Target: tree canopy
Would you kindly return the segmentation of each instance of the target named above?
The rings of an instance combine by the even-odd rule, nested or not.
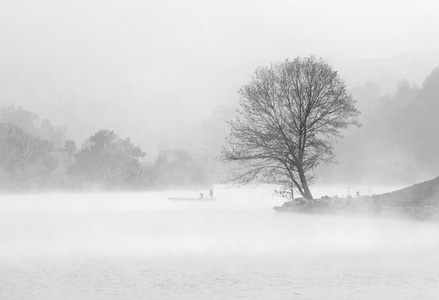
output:
[[[76,160],[73,169],[74,173],[87,177],[93,182],[101,183],[108,187],[119,187],[124,183],[132,181],[140,176],[141,168],[139,161],[145,154],[139,147],[135,147],[131,142],[129,138],[122,139],[112,131],[104,129],[94,134],[88,140],[88,146],[80,150],[75,156]]]
[[[309,186],[314,180],[314,169],[321,163],[328,163],[334,160],[333,145],[335,138],[341,137],[341,130],[350,125],[358,125],[359,112],[351,95],[347,92],[345,83],[326,61],[310,56],[273,64],[267,67],[258,67],[249,83],[241,88],[239,92],[241,99],[236,119],[230,122],[230,133],[227,147],[223,149],[222,157],[227,161],[238,161],[244,166],[233,179],[238,182],[247,183],[255,179],[262,182],[280,184],[288,197],[293,197],[293,191],[297,191],[307,199],[313,199]]]
[[[97,132],[88,138],[78,148],[76,140],[68,139],[66,126],[56,127],[47,119],[42,119],[35,113],[18,106],[9,106],[0,106],[0,192],[4,191],[66,190],[70,191],[91,189],[114,190],[124,190],[207,185],[208,176],[205,170],[206,166],[191,157],[190,153],[178,148],[167,150],[177,151],[180,155],[161,155],[163,150],[154,163],[149,159],[141,160],[146,154],[138,147],[133,145],[129,138],[121,138],[113,131],[105,129]]]
[[[67,130],[67,126],[56,127],[52,124],[50,120],[44,119],[40,120],[39,116],[35,113],[27,110],[19,106],[9,105],[11,106],[6,106],[0,107],[0,121],[13,124],[20,128],[25,132],[31,136],[38,137],[42,140],[47,140],[54,145],[55,148],[59,148],[62,147],[66,138]]]
[[[34,137],[27,133],[17,126],[10,123],[5,123],[0,121],[0,176],[3,172],[2,184],[19,185],[24,182],[29,177],[41,176],[49,173],[58,166],[58,159],[50,154],[54,147],[49,141]]]

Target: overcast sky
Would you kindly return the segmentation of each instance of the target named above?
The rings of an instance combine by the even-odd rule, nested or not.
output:
[[[439,4],[432,0],[405,1],[385,0],[354,1],[350,0],[289,1],[285,0],[247,1],[166,0],[162,1],[128,0],[42,0],[36,1],[0,0],[0,104],[18,104],[52,120],[58,125],[69,125],[69,131],[74,138],[82,138],[102,128],[114,129],[124,136],[130,136],[142,143],[142,138],[161,128],[166,131],[208,116],[217,105],[237,102],[237,89],[248,81],[256,66],[285,59],[312,54],[323,57],[366,58],[378,58],[419,50],[439,49]]]

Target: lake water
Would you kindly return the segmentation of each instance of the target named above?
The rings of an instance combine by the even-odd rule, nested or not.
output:
[[[349,216],[329,216],[278,214],[271,208],[284,202],[273,196],[270,187],[261,187],[254,189],[215,189],[216,202],[177,202],[168,200],[167,196],[196,196],[201,191],[182,191],[121,194],[29,195],[0,195],[0,299],[131,299],[387,299],[439,299],[439,224]]]

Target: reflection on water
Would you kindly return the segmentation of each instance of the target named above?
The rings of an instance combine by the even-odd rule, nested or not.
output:
[[[438,224],[347,216],[325,216],[278,214],[272,210],[273,206],[281,204],[282,200],[272,196],[271,189],[262,187],[255,189],[215,189],[217,200],[212,202],[174,202],[167,200],[167,196],[191,197],[200,193],[187,191],[128,194],[104,194],[5,196],[0,200],[0,299],[261,299],[435,299],[439,292],[439,228]]]

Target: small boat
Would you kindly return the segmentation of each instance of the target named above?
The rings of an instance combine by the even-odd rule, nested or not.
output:
[[[177,197],[166,197],[170,200],[175,201],[209,201],[216,200],[216,198],[208,198],[210,197],[203,198],[199,197],[197,198],[193,198]]]

